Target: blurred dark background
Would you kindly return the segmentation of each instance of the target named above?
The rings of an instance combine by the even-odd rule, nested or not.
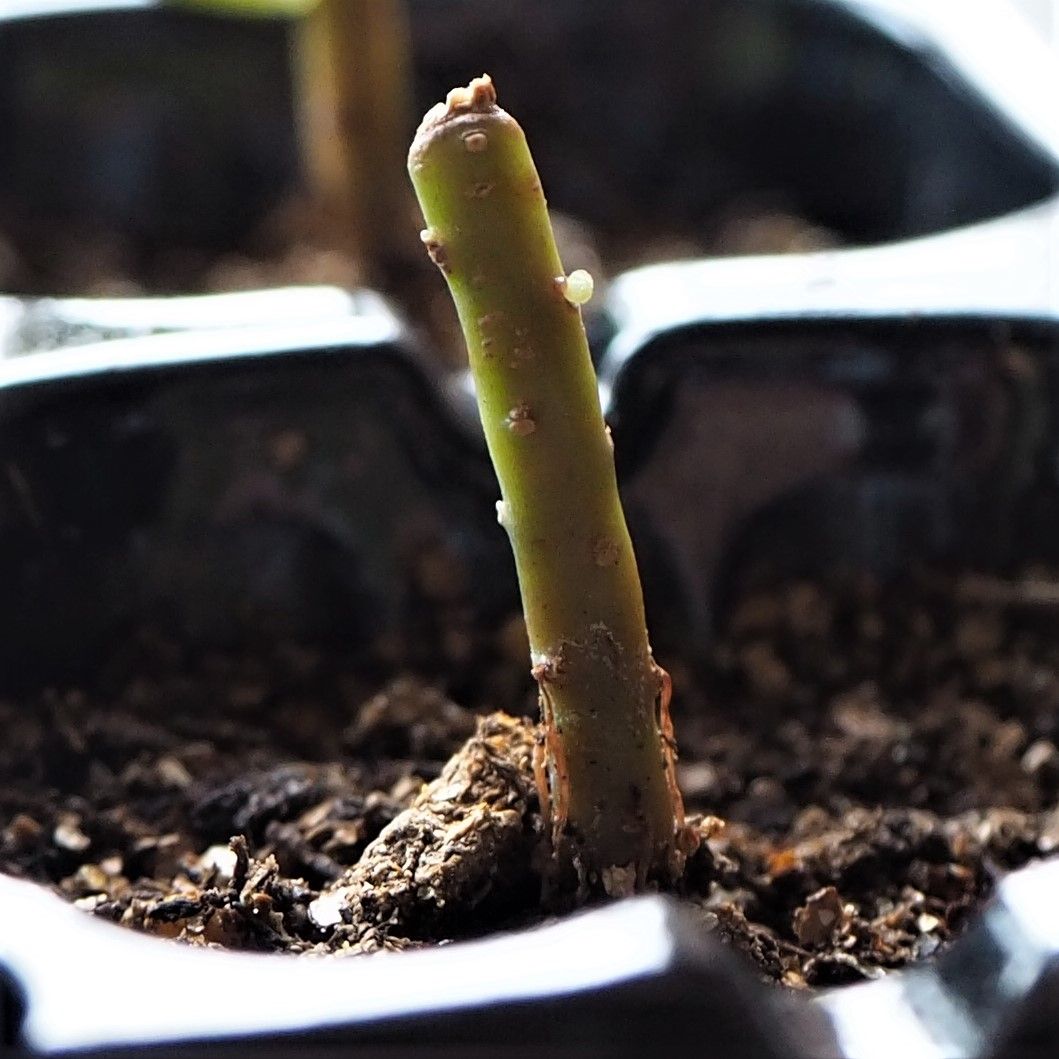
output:
[[[668,0],[646,8],[637,0],[502,5],[489,0],[409,0],[413,91],[407,125],[449,89],[486,69],[528,131],[553,209],[581,224],[573,230],[612,270],[645,259],[875,243],[949,228],[1040,201],[1057,188],[1055,167],[973,99],[952,88],[948,74],[851,15],[842,4],[810,0]],[[277,17],[243,18],[161,7],[0,21],[0,289],[37,292],[109,289],[108,274],[160,291],[212,285],[209,262],[239,249],[265,257],[283,243],[313,240],[312,225],[268,226],[302,186],[291,59],[294,23]],[[90,246],[91,266],[74,260]]]

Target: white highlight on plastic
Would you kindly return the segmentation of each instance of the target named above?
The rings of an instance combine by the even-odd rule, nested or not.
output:
[[[419,1009],[428,1017],[447,1010],[533,1001],[536,997],[592,992],[614,984],[659,974],[673,958],[669,907],[657,898],[636,898],[531,931],[396,955],[381,953],[364,960],[299,960],[296,971],[288,960],[269,955],[193,949],[137,934],[91,918],[35,885],[0,876],[0,958],[26,990],[30,1008],[23,1032],[30,1050],[45,1052],[178,1042],[188,1034],[187,1014],[156,983],[170,977],[198,982],[205,1000],[195,1008],[194,1031],[206,1041],[250,1033],[265,1034],[297,1027],[334,1027],[395,1017]],[[93,976],[108,983],[107,997],[122,996],[123,1003],[101,1002],[99,991],[84,987]],[[292,972],[298,977],[297,988],[291,988]]]

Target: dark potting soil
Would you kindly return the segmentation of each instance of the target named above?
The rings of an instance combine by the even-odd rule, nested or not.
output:
[[[301,645],[279,644],[264,652],[196,657],[149,629],[127,643],[91,687],[49,690],[23,701],[0,701],[0,870],[52,887],[90,914],[184,943],[270,951],[358,953],[415,946],[544,919],[534,854],[540,825],[530,762],[532,697],[519,630],[511,623],[482,646],[485,680],[453,701],[443,683],[408,674],[388,681],[371,659],[341,659]],[[873,977],[938,953],[956,936],[1004,872],[1059,847],[1059,584],[1039,575],[1009,581],[983,575],[920,573],[885,586],[866,578],[792,583],[749,591],[731,611],[706,666],[673,664],[680,783],[705,840],[688,865],[682,891],[706,927],[749,955],[765,977],[794,986],[824,986]]]

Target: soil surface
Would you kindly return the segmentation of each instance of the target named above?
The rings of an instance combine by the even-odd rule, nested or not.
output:
[[[534,862],[540,826],[531,766],[532,694],[510,626],[503,628],[511,695],[498,702],[496,667],[482,695],[461,687],[462,703],[451,701],[443,684],[409,674],[386,682],[365,659],[337,658],[302,645],[278,644],[254,654],[194,656],[146,629],[103,669],[93,687],[47,690],[24,701],[0,701],[0,870],[50,886],[90,914],[184,943],[272,951],[352,954],[420,945],[541,921],[541,880]],[[867,578],[792,583],[749,591],[731,611],[706,666],[673,663],[681,786],[706,840],[688,865],[682,894],[709,929],[750,956],[765,977],[794,986],[824,986],[870,978],[940,952],[961,930],[1002,873],[1059,847],[1059,583],[1037,574],[1014,580],[932,572],[883,586]]]

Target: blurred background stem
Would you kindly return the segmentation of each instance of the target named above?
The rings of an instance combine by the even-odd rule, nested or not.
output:
[[[306,181],[310,197],[332,223],[340,248],[355,252],[363,262],[385,268],[407,250],[405,217],[412,207],[405,183],[396,176],[402,173],[412,108],[410,42],[407,14],[403,0],[321,0],[297,25],[294,61],[297,103]]]

